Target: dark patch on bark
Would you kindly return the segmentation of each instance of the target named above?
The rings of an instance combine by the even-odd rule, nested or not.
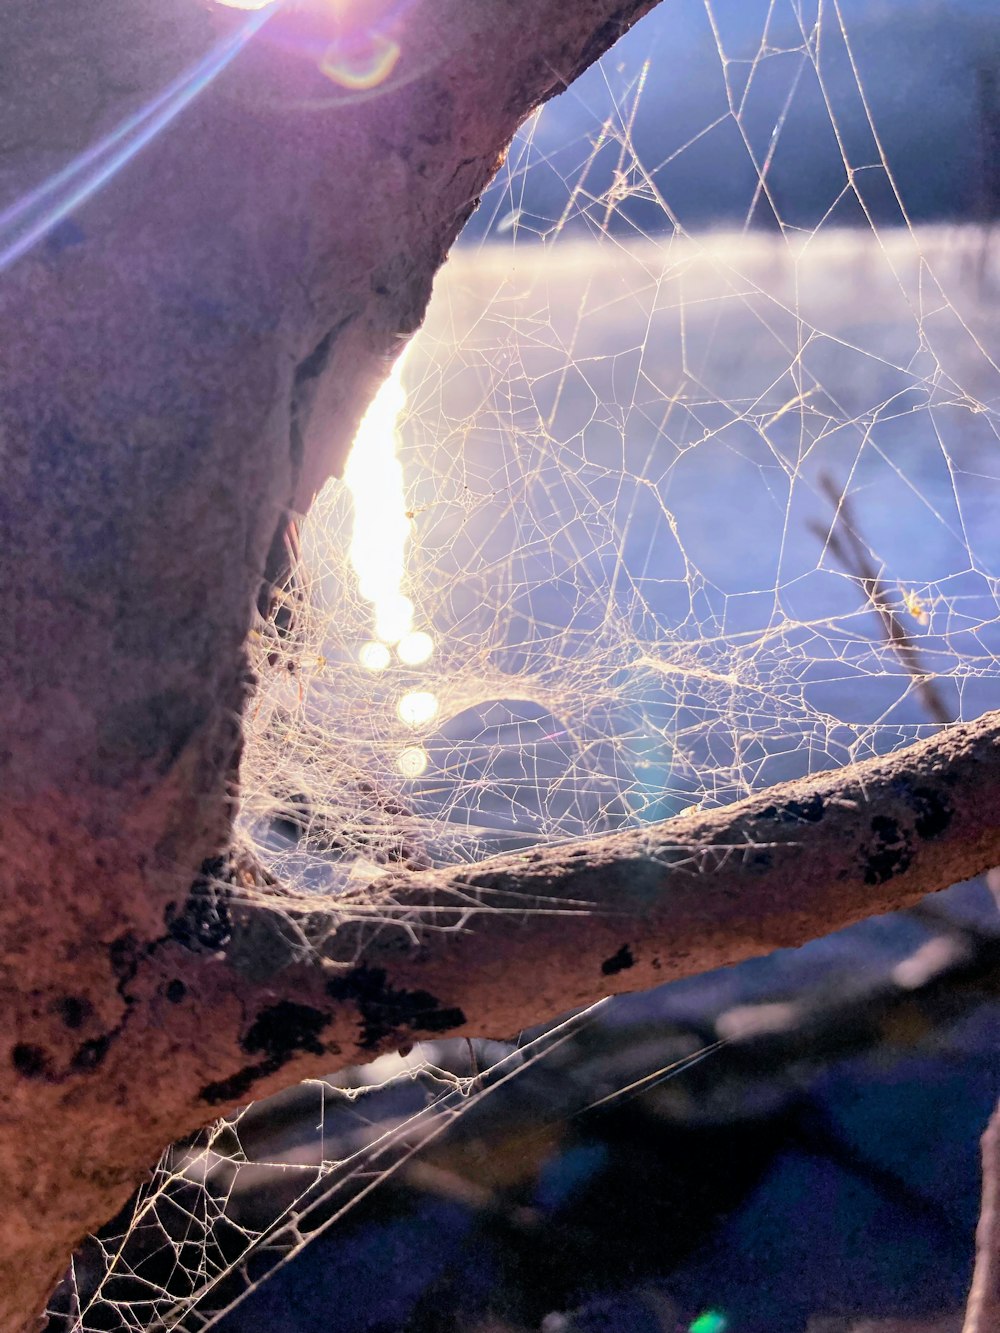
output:
[[[92,1006],[86,998],[73,996],[63,996],[56,1003],[57,1011],[65,1027],[71,1030],[78,1030],[92,1013]]]
[[[49,232],[45,239],[45,247],[50,255],[58,255],[69,249],[83,244],[86,238],[86,234],[80,224],[72,217],[68,217]]]
[[[99,1037],[83,1043],[76,1051],[71,1061],[71,1068],[75,1071],[85,1072],[97,1068],[103,1063],[111,1044],[112,1036],[118,1034],[106,1033]]]
[[[250,1054],[261,1052],[284,1063],[296,1051],[305,1051],[315,1054],[324,1054],[324,1046],[318,1037],[330,1020],[330,1015],[313,1007],[288,1001],[282,1001],[261,1011],[241,1042],[242,1049]]]
[[[50,1067],[50,1057],[43,1047],[27,1043],[18,1043],[12,1050],[11,1061],[15,1070],[24,1078],[38,1078],[45,1077]]]
[[[223,855],[205,862],[182,908],[178,912],[174,904],[169,904],[165,916],[165,924],[169,936],[183,947],[195,952],[206,949],[214,952],[224,947],[232,935],[232,918],[228,903],[228,885],[232,883],[235,870],[231,857]]]
[[[184,983],[179,979],[173,979],[168,984],[165,991],[166,998],[170,1004],[178,1004],[182,1002],[186,995],[187,989]]]
[[[327,983],[327,992],[333,1000],[352,1003],[357,1006],[361,1020],[360,1048],[371,1051],[391,1042],[396,1047],[402,1044],[397,1037],[402,1029],[425,1033],[443,1033],[464,1025],[467,1021],[464,1012],[458,1007],[443,1008],[439,999],[427,991],[396,988],[391,985],[384,969],[361,965]]]
[[[817,823],[822,820],[825,810],[823,799],[819,793],[814,793],[807,801],[791,800],[781,805],[771,805],[760,811],[760,818],[772,820],[782,823]]]
[[[631,950],[627,944],[623,944],[619,951],[601,964],[601,971],[603,975],[608,976],[617,974],[634,966],[635,960]]]
[[[128,982],[134,977],[141,952],[141,945],[137,936],[131,930],[113,940],[109,947],[109,959],[113,972],[119,982]]]
[[[915,814],[915,829],[919,837],[929,840],[942,835],[950,825],[955,813],[951,804],[937,789],[927,787],[916,787],[909,793],[908,802]]]
[[[908,868],[913,859],[913,852],[909,842],[897,821],[887,816],[875,816],[870,823],[874,841],[865,859],[863,875],[865,884],[882,885]]]
[[[243,1050],[249,1054],[263,1053],[265,1058],[244,1067],[228,1078],[205,1085],[198,1094],[203,1101],[214,1104],[236,1100],[246,1095],[258,1080],[277,1071],[299,1051],[320,1055],[330,1049],[321,1042],[320,1036],[332,1016],[309,1006],[282,1001],[261,1011],[240,1043]]]
[[[297,526],[289,511],[284,511],[274,532],[265,561],[262,581],[258,590],[257,603],[258,612],[264,620],[272,623],[279,637],[286,640],[292,637],[297,621],[296,608],[301,599],[296,570],[300,556]],[[273,666],[278,659],[276,652],[268,655],[268,663]],[[292,661],[287,664],[292,670]]]
[[[757,874],[769,872],[773,865],[773,857],[771,851],[765,848],[760,848],[744,853],[743,863],[748,872]]]
[[[205,1085],[200,1091],[199,1098],[209,1104],[217,1104],[236,1100],[248,1093],[257,1079],[270,1072],[267,1067],[268,1061],[245,1067],[229,1078]]]

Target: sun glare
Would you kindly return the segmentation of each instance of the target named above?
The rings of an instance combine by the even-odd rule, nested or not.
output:
[[[397,643],[412,630],[413,604],[401,591],[405,570],[405,552],[411,526],[406,514],[402,469],[396,455],[399,421],[407,400],[402,380],[405,353],[398,360],[366,412],[357,431],[345,471],[345,479],[354,504],[354,523],[350,557],[361,595],[373,605],[376,637],[386,643]]]
[[[413,727],[420,727],[434,720],[439,710],[438,698],[432,693],[425,691],[412,691],[403,695],[399,701],[397,711],[402,722]]]
[[[353,0],[327,0],[333,26],[338,35],[325,50],[318,63],[319,70],[335,83],[351,91],[362,92],[376,88],[392,75],[401,54],[401,47],[397,41],[371,24],[371,16],[364,6],[355,4]],[[284,0],[214,0],[218,6],[245,11],[257,11],[281,6]]]
[[[399,441],[399,424],[407,402],[403,377],[405,352],[398,360],[364,416],[355,437],[345,471],[345,480],[353,499],[354,515],[350,557],[362,597],[372,604],[373,638],[360,646],[357,657],[362,667],[375,674],[387,671],[395,657],[402,666],[417,667],[430,660],[436,648],[431,634],[413,627],[415,605],[403,590],[406,576],[406,552],[410,531],[402,468],[396,453]],[[418,728],[433,722],[440,708],[437,696],[427,691],[411,690],[401,695],[396,705],[397,716],[407,727]],[[398,768],[403,777],[418,777],[425,769],[429,758],[421,748],[411,747],[400,754]]]

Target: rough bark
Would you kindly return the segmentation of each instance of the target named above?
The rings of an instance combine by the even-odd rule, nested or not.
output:
[[[26,1328],[80,1237],[116,1211],[160,1147],[234,1104],[426,1034],[507,1033],[587,1000],[802,941],[871,912],[884,911],[1000,861],[1000,834],[986,817],[998,787],[997,717],[949,732],[894,759],[781,790],[724,810],[588,845],[493,862],[452,877],[431,873],[379,884],[380,923],[316,913],[239,862],[214,885],[197,875],[212,857],[224,871],[247,673],[244,645],[273,536],[340,464],[371,389],[421,317],[438,267],[522,117],[599,55],[653,0],[416,0],[396,19],[401,56],[388,81],[368,96],[336,95],[301,47],[330,17],[324,6],[297,10],[247,49],[135,160],[0,279],[0,533],[6,608],[0,619],[0,1226],[0,1329]],[[94,0],[84,24],[70,0],[7,0],[0,86],[0,210],[144,103],[242,16],[191,0]]]
[[[421,320],[435,273],[522,118],[604,51],[655,0],[415,0],[406,7],[369,0],[353,9],[311,1],[289,6],[140,154],[0,276],[0,544],[5,598],[0,624],[0,1069],[0,1328],[18,1329],[37,1308],[81,1234],[115,1210],[157,1147],[191,1122],[170,1090],[196,1030],[161,1020],[162,997],[138,972],[205,861],[226,846],[247,676],[244,643],[273,534],[340,465],[362,409],[390,360]],[[82,12],[69,0],[6,0],[0,65],[0,213],[152,99],[248,15],[199,0],[95,0]],[[328,43],[338,13],[345,23],[388,24],[401,53],[387,80],[363,94],[335,86],[308,54]],[[197,1028],[206,1050],[196,1082],[209,1083],[232,1065],[221,1049],[243,1025],[239,986]],[[185,959],[188,1005],[214,991],[213,971]]]

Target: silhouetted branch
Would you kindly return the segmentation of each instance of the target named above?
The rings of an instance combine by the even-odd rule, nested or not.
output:
[[[893,607],[893,600],[862,539],[852,513],[848,496],[840,490],[829,474],[822,474],[819,480],[820,487],[833,506],[835,515],[832,527],[828,531],[815,521],[809,524],[811,530],[834,555],[848,574],[855,578],[878,617],[886,642],[913,679],[921,701],[928,715],[941,726],[953,721],[953,714],[945,703],[932,675],[925,671],[918,648]]]

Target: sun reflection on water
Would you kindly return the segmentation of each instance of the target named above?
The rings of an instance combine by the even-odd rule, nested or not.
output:
[[[358,661],[366,671],[382,673],[395,663],[414,668],[431,660],[436,645],[428,631],[414,628],[414,604],[404,591],[406,575],[406,551],[412,526],[407,510],[402,468],[397,455],[400,421],[407,402],[403,374],[406,357],[405,351],[370,405],[358,429],[345,470],[345,480],[353,499],[354,515],[350,557],[362,597],[372,604],[374,636],[358,648]],[[413,731],[433,724],[441,708],[437,696],[428,690],[405,689],[396,701],[396,716]],[[409,745],[398,755],[397,768],[403,778],[419,777],[427,767],[428,757],[422,746]]]

